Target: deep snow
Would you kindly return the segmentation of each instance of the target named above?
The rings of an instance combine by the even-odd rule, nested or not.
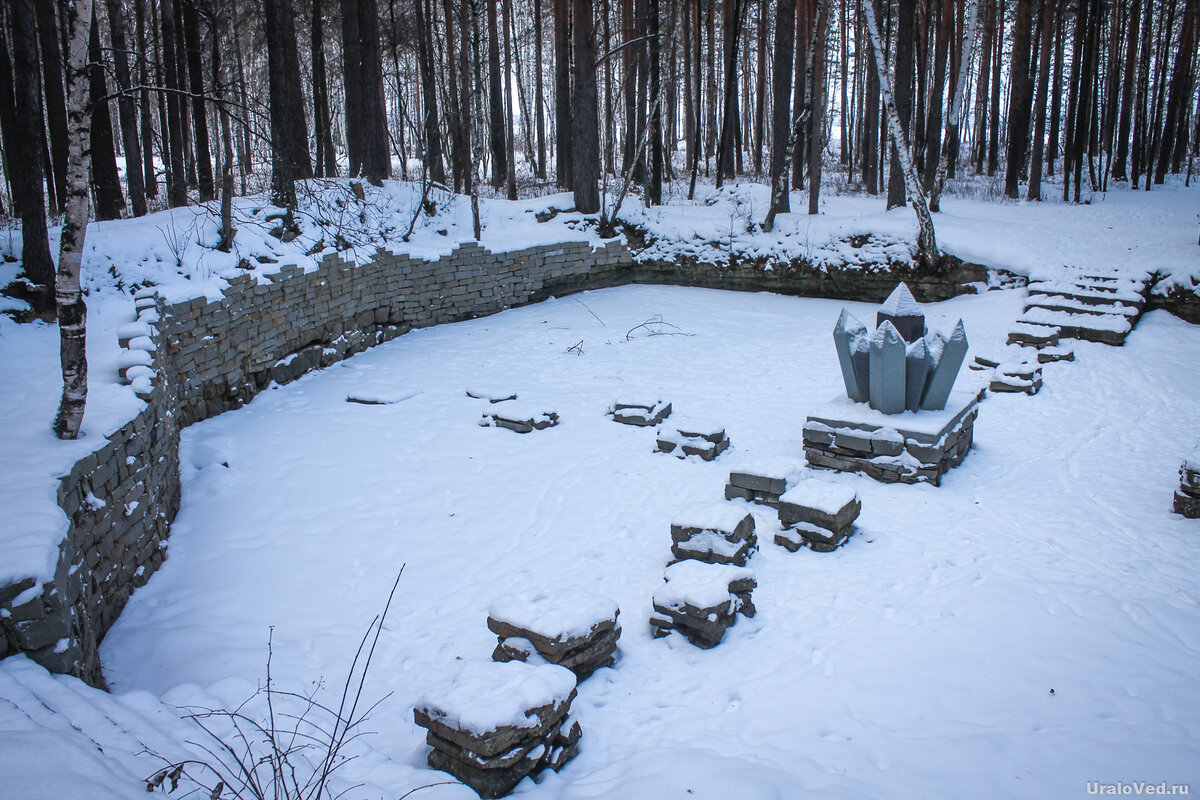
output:
[[[583,683],[574,709],[585,730],[580,756],[559,775],[518,789],[535,797],[914,797],[972,793],[988,797],[1081,796],[1087,780],[1199,781],[1197,526],[1169,513],[1178,465],[1196,443],[1200,411],[1194,375],[1200,331],[1160,311],[1145,316],[1122,349],[1076,343],[1077,362],[1047,365],[1041,395],[988,397],[981,410],[973,453],[940,487],[883,486],[858,476],[819,475],[860,493],[859,532],[835,554],[789,553],[771,543],[774,514],[758,506],[757,617],[739,620],[718,649],[702,653],[675,636],[652,642],[645,622],[669,552],[669,520],[687,504],[718,502],[727,473],[739,465],[803,466],[799,435],[806,415],[843,393],[830,333],[842,306],[869,320],[877,309],[863,304],[632,286],[567,298],[473,322],[416,332],[184,432],[184,502],[164,569],[136,597],[102,649],[115,697],[111,700],[17,658],[0,663],[0,775],[24,797],[105,796],[145,796],[138,781],[158,765],[121,730],[104,739],[76,720],[107,714],[140,731],[128,708],[155,719],[156,750],[176,752],[188,736],[160,703],[237,705],[262,681],[269,627],[274,625],[275,680],[286,688],[336,690],[402,562],[408,565],[366,688],[374,700],[387,695],[340,784],[365,783],[353,796],[393,798],[445,775],[428,770],[410,706],[464,659],[487,659],[495,640],[485,626],[488,604],[512,590],[569,588],[613,598],[621,606],[622,660]],[[235,262],[177,238],[189,229],[202,240],[212,225],[170,221],[181,212],[91,227],[83,278],[88,289],[91,390],[83,440],[61,444],[48,433],[59,392],[56,327],[15,324],[0,313],[0,447],[14,456],[0,465],[0,507],[6,508],[0,578],[49,573],[66,522],[53,500],[57,476],[141,407],[129,388],[118,386],[116,329],[133,317],[129,289],[153,280],[173,298],[216,293]],[[964,259],[1051,279],[1073,264],[1195,281],[1196,190],[1171,186],[1150,193],[1112,192],[1082,206],[947,199],[937,221],[940,244]],[[722,238],[771,255],[808,255],[851,234],[874,233],[863,250],[875,255],[914,235],[910,211],[880,212],[878,198],[828,197],[821,217],[782,217],[775,235],[741,236],[736,227],[761,187],[744,183],[693,204],[626,212],[660,236],[661,254],[722,252]],[[653,454],[653,430],[617,425],[604,415],[612,400],[660,397],[727,428],[734,447],[711,465]],[[537,224],[534,212],[563,202],[553,196],[514,205],[486,200],[485,245],[496,249],[591,235],[571,213]],[[998,353],[1025,295],[1005,290],[924,307],[934,328],[964,317],[973,352]],[[489,403],[465,395],[481,386],[559,413],[561,425],[525,436],[475,424]],[[420,220],[410,250],[431,255],[470,235],[461,199],[436,220]],[[280,263],[252,264],[260,274],[311,258],[245,226],[239,256],[269,255]],[[376,223],[406,227],[412,192],[395,186]],[[657,315],[687,335],[625,336]],[[28,703],[22,687],[37,684],[78,700]],[[473,797],[461,787],[436,786],[414,797]],[[246,220],[270,211],[247,200]],[[390,405],[346,403],[352,393]],[[982,379],[964,369],[959,386]]]

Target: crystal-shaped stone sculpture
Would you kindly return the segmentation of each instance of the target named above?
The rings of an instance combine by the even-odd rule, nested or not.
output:
[[[869,349],[869,339],[866,326],[847,311],[843,309],[835,326],[833,335],[840,366],[848,397],[855,402],[866,402],[869,398],[869,388],[867,380],[867,365]]]
[[[934,368],[928,379],[928,384],[920,408],[928,410],[940,410],[944,408],[968,349],[968,343],[963,323],[960,318],[945,344]]]
[[[870,371],[869,380],[870,394],[869,403],[871,407],[886,414],[896,414],[905,410],[906,345],[899,332],[891,322],[885,321],[877,327],[871,339],[869,366]]]

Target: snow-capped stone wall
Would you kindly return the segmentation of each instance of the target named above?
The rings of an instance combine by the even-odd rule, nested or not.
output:
[[[179,430],[189,424],[241,406],[273,382],[282,384],[414,329],[483,316],[555,296],[634,283],[666,284],[879,301],[903,278],[923,301],[942,299],[970,290],[965,284],[986,279],[983,269],[957,263],[934,274],[914,275],[903,270],[853,268],[821,270],[806,266],[750,263],[723,266],[693,262],[636,262],[626,245],[617,240],[597,249],[582,241],[493,253],[469,241],[435,262],[379,250],[373,259],[356,264],[331,255],[309,270],[287,265],[260,283],[250,273],[233,278],[219,299],[198,298],[169,303],[149,289],[137,294],[137,320],[122,331],[122,377],[148,406],[62,478],[57,500],[70,520],[53,581],[39,585],[33,578],[0,587],[0,658],[22,651],[54,672],[72,673],[97,686],[103,685],[97,646],[135,589],[145,583],[165,558],[166,536],[179,505]]]

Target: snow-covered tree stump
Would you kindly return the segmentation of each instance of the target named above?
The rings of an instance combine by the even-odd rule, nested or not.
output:
[[[413,709],[416,723],[427,730],[427,743],[432,747],[427,760],[432,767],[449,773],[476,791],[483,799],[507,796],[525,777],[535,777],[546,769],[558,770],[576,755],[582,729],[569,717],[570,705],[576,695],[574,674],[566,668],[550,664],[532,665],[518,662],[469,662],[451,682],[428,692]]]
[[[748,558],[757,548],[754,518],[742,508],[723,503],[691,506],[676,514],[671,523],[672,553],[676,561],[695,560],[710,564],[732,564],[743,567]]]
[[[659,399],[651,402],[614,402],[610,407],[607,413],[615,422],[631,425],[645,427],[659,425],[673,413],[671,404]]]
[[[1200,445],[1199,444],[1184,461],[1179,470],[1180,478],[1180,487],[1174,497],[1174,511],[1185,517],[1195,519],[1200,518]]]
[[[688,456],[697,456],[706,461],[712,461],[729,447],[730,441],[726,434],[724,427],[711,422],[693,419],[677,421],[664,425],[656,432],[657,452],[671,453],[682,459]]]
[[[817,552],[831,552],[844,543],[853,532],[853,524],[861,510],[861,502],[853,489],[828,482],[810,479],[797,483],[781,496],[777,508],[783,531],[775,535],[775,542],[793,553],[805,546]]]
[[[585,680],[597,669],[613,665],[621,630],[618,623],[619,609],[613,600],[577,591],[532,591],[506,596],[495,600],[489,609],[487,625],[499,638],[492,658],[499,662],[515,661],[556,664],[572,670],[580,681]]]
[[[752,599],[752,593],[757,584],[754,574],[749,568],[725,565],[710,565],[689,559],[669,566],[664,573],[665,585],[655,592],[653,600],[653,614],[650,621],[655,638],[667,636],[672,631],[677,631],[695,645],[705,649],[714,647],[721,642],[726,631],[734,624],[739,613],[752,618],[756,612]]]

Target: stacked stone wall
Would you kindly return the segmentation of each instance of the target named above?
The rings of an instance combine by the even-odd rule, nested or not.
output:
[[[122,374],[148,406],[61,479],[58,500],[69,521],[53,581],[38,587],[32,578],[0,587],[0,657],[23,652],[53,671],[76,674],[94,685],[103,685],[97,646],[135,589],[144,584],[163,561],[169,527],[179,506],[179,432],[182,427],[243,405],[273,382],[284,384],[313,369],[327,366],[410,330],[479,317],[560,295],[633,283],[678,285],[874,301],[881,300],[902,277],[922,300],[938,300],[971,290],[965,284],[986,279],[982,269],[959,263],[930,275],[856,269],[822,271],[790,265],[741,264],[730,268],[700,263],[636,263],[624,245],[615,241],[599,249],[580,241],[495,254],[470,241],[434,262],[382,251],[359,265],[331,255],[310,271],[288,266],[259,283],[249,274],[234,278],[218,299],[200,298],[169,304],[151,292],[138,295],[138,324],[122,338],[128,350]]]

